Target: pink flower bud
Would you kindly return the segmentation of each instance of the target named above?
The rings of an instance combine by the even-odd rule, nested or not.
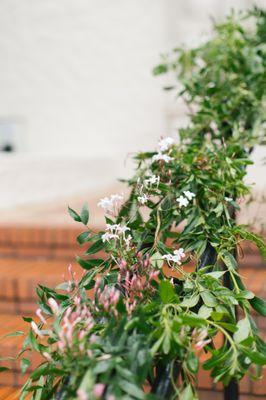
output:
[[[39,329],[37,325],[33,320],[31,323],[31,327],[35,334],[40,337],[43,337],[43,335],[41,331]]]
[[[93,391],[93,393],[96,398],[101,398],[104,393],[105,387],[105,385],[101,383],[97,383],[99,384],[95,384]]]
[[[52,361],[52,358],[49,353],[45,352],[44,351],[43,355],[46,359],[48,361]]]
[[[48,299],[48,305],[49,305],[51,309],[53,314],[58,315],[59,313],[59,307],[56,301],[52,298],[52,297]]]
[[[207,340],[203,341],[205,340],[198,341],[195,345],[195,347],[197,350],[201,350],[206,345],[211,342],[211,339]]]
[[[42,316],[42,312],[40,308],[39,307],[36,311],[36,314],[42,323],[45,324],[46,322],[46,321],[43,315]]]
[[[89,400],[88,396],[84,390],[82,389],[78,389],[77,394],[77,396],[78,400]]]

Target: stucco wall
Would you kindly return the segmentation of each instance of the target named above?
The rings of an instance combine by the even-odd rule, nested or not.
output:
[[[251,5],[253,1],[243,0],[89,0],[0,0],[0,134],[9,130],[13,131],[18,151],[33,157],[38,171],[36,154],[49,160],[49,168],[53,170],[53,156],[60,156],[69,162],[70,169],[77,158],[94,160],[108,159],[108,169],[98,163],[98,176],[108,175],[111,182],[117,174],[117,168],[112,168],[112,162],[120,167],[122,177],[124,174],[124,159],[128,153],[153,146],[161,134],[174,134],[175,123],[182,124],[182,111],[178,111],[172,98],[162,92],[160,81],[151,76],[151,69],[159,59],[159,53],[166,51],[180,43],[196,38],[201,34],[209,31],[211,14],[220,20],[233,6],[243,8]],[[256,1],[263,6],[265,1]]]

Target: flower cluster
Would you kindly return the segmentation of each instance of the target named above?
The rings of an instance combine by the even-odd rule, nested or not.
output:
[[[183,192],[184,196],[183,195],[179,196],[176,200],[179,204],[179,207],[187,207],[189,203],[195,196],[196,195],[192,192],[191,192],[188,190]]]
[[[186,257],[185,256],[184,249],[182,248],[178,248],[180,249],[175,250],[173,254],[167,254],[162,256],[162,258],[166,260],[169,263],[173,262],[174,263],[181,265],[181,260]]]
[[[154,189],[157,188],[160,182],[160,176],[155,175],[151,173],[148,173],[147,178],[144,179],[142,183],[139,177],[138,182],[138,191],[139,195],[137,198],[138,202],[142,205],[145,205],[149,199],[149,192]]]
[[[94,325],[94,320],[91,313],[86,304],[81,304],[81,298],[77,295],[74,299],[75,308],[68,307],[63,317],[62,324],[61,328],[58,333],[59,340],[58,343],[58,347],[61,352],[65,351],[65,349],[72,347],[76,335],[78,336],[79,344],[79,350],[82,351],[84,350],[84,344],[82,339],[89,334]]]
[[[207,329],[203,329],[199,330],[200,329],[194,329],[191,336],[193,346],[194,346],[196,350],[200,350],[204,348],[205,346],[211,342],[211,339],[207,339],[208,335],[208,331]]]
[[[159,152],[152,157],[152,162],[159,161],[165,161],[163,162],[168,163],[171,161],[175,159],[169,155],[164,153],[170,150],[174,143],[174,142],[173,138],[169,137],[162,139],[158,142]]]
[[[160,140],[158,144],[159,150],[161,152],[168,151],[170,147],[174,144],[174,139],[170,137],[166,137],[166,138]]]
[[[170,155],[159,153],[155,154],[152,158],[152,162],[157,161],[165,161],[163,162],[168,163],[174,159],[175,158],[168,156]]]
[[[116,224],[110,225],[112,224],[107,224],[106,227],[106,232],[101,236],[103,243],[108,242],[111,240],[116,240],[120,238],[125,242],[127,249],[130,245],[130,242],[132,238],[131,234],[127,235],[125,234],[131,229],[126,226],[122,226],[121,224]]]
[[[120,297],[120,293],[114,286],[110,287],[111,286],[106,285],[102,288],[101,289],[102,279],[100,278],[99,277],[96,281],[94,292],[95,300],[95,302],[97,309],[102,308],[106,312],[113,312],[115,316],[117,313],[116,307]]]
[[[101,201],[98,202],[98,206],[102,207],[105,210],[106,214],[109,214],[114,216],[118,215],[120,209],[123,203],[124,199],[124,195],[122,194],[114,194],[109,197],[105,197],[99,200]]]
[[[124,295],[124,301],[128,314],[131,314],[135,308],[138,302],[143,299],[145,295],[150,294],[155,290],[151,284],[151,282],[157,278],[160,272],[153,269],[149,257],[143,259],[142,255],[138,252],[136,262],[132,265],[128,265],[126,261],[122,260],[118,263],[119,271],[118,278],[118,282]]]
[[[155,174],[150,174],[145,180],[144,178],[144,183],[143,181],[145,187],[148,188],[153,186],[154,185],[158,186],[160,182],[160,176],[154,175]]]

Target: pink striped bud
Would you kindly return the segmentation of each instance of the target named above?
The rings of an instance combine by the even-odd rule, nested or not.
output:
[[[46,322],[45,318],[44,317],[40,308],[39,307],[36,311],[36,314],[42,323],[45,324]]]
[[[46,360],[50,362],[51,360],[52,362],[52,358],[49,353],[45,352],[43,352],[43,356],[47,359]]]
[[[43,337],[43,335],[41,331],[39,329],[37,325],[33,320],[31,323],[31,327],[35,334],[40,337]]]
[[[104,393],[105,387],[105,385],[101,383],[97,383],[99,384],[95,384],[93,391],[94,396],[98,399],[101,398]]]
[[[49,305],[51,309],[53,314],[57,316],[59,313],[59,307],[56,301],[52,298],[52,297],[48,299],[48,305]]]
[[[78,400],[89,400],[88,396],[84,390],[82,389],[78,389],[77,394],[77,396]]]

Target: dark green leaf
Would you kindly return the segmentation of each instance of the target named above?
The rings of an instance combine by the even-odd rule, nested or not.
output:
[[[87,225],[89,218],[89,213],[87,204],[85,203],[82,208],[80,216],[81,220],[84,225]]]
[[[104,244],[101,238],[100,240],[99,240],[92,244],[86,252],[86,254],[94,254],[103,249],[104,248]]]
[[[259,313],[261,315],[265,317],[266,315],[266,301],[263,299],[255,296],[255,297],[250,300],[249,301],[249,302],[255,311]]]
[[[78,222],[82,222],[81,219],[81,218],[73,209],[68,206],[68,210],[69,214],[73,220],[77,221]]]
[[[175,302],[177,300],[177,296],[175,293],[173,285],[171,284],[169,280],[165,280],[160,282],[159,289],[160,297],[163,303],[166,304]]]
[[[77,241],[79,245],[83,245],[84,243],[88,242],[89,232],[90,231],[86,231],[84,232],[83,232],[79,235],[77,237]]]

